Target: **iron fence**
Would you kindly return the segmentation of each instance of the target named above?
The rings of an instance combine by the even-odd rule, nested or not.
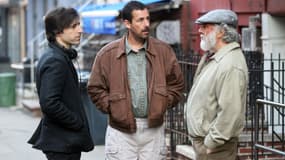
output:
[[[171,156],[173,160],[176,156],[175,152],[177,144],[178,145],[191,145],[191,141],[190,140],[187,132],[187,128],[184,115],[184,106],[186,102],[188,95],[189,92],[193,83],[193,78],[200,59],[199,55],[188,54],[190,55],[182,56],[177,56],[184,76],[185,82],[184,98],[178,105],[167,112],[166,117],[166,133],[169,135],[170,139],[170,156]]]
[[[254,131],[254,139],[253,143],[254,145],[253,155],[255,160],[257,160],[261,158],[265,159],[269,157],[279,157],[279,158],[283,157],[284,160],[285,154],[284,150],[285,148],[284,143],[285,137],[284,133],[285,111],[285,104],[278,103],[270,101],[259,99],[258,98],[256,102],[254,121],[255,128]],[[264,114],[259,114],[262,113]]]

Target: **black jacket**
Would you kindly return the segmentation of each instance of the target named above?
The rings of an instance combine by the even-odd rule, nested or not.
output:
[[[41,57],[37,66],[36,75],[36,85],[39,97],[40,104],[43,114],[40,124],[31,138],[27,143],[33,144],[33,147],[44,151],[63,152],[67,153],[74,152],[88,151],[92,150],[94,146],[89,130],[86,116],[80,96],[79,84],[77,74],[73,64],[67,53],[55,44],[49,44],[49,47],[45,53]]]

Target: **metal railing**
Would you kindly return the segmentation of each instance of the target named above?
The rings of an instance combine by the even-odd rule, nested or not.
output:
[[[185,82],[184,99],[175,107],[170,110],[166,113],[166,133],[169,134],[170,140],[170,155],[173,160],[176,156],[175,154],[176,146],[179,145],[191,145],[191,142],[189,137],[185,120],[184,110],[184,106],[186,102],[188,95],[189,92],[193,83],[193,79],[196,68],[197,68],[200,57],[199,55],[190,55],[192,54],[185,56],[178,56],[180,66],[184,76]]]
[[[284,142],[285,138],[284,133],[285,127],[284,129],[285,119],[285,104],[278,103],[261,99],[257,99],[256,102],[257,104],[255,108],[254,115],[254,124],[255,128],[254,133],[254,143],[253,141],[254,147],[254,159],[257,160],[261,157],[263,158],[267,158],[267,156],[273,157],[273,155],[277,156],[275,155],[285,156],[285,146]]]

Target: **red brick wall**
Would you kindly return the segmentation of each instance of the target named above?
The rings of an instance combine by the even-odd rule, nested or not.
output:
[[[181,43],[183,51],[183,53],[188,53],[190,49],[190,20],[189,22],[190,17],[190,13],[189,2],[185,1],[184,1],[181,8],[180,18],[181,30]]]

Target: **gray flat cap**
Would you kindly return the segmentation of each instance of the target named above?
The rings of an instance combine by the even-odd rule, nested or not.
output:
[[[237,28],[238,20],[236,13],[230,10],[224,9],[217,9],[215,10],[210,11],[196,20],[195,23],[200,24],[222,24],[222,23],[230,25]]]

